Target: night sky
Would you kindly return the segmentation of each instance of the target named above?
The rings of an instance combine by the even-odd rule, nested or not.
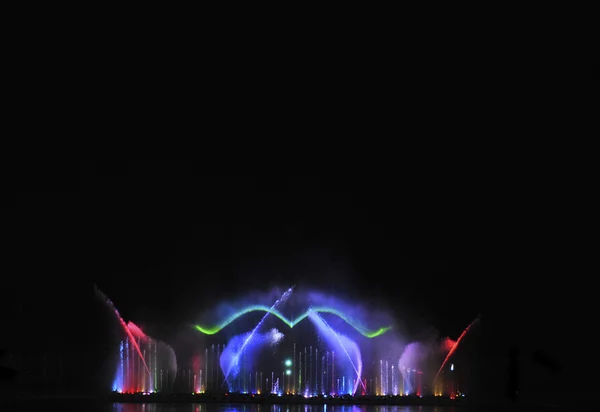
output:
[[[456,278],[445,247],[447,224],[440,225],[448,200],[432,185],[413,192],[414,183],[392,176],[265,176],[247,177],[201,176],[189,161],[91,162],[61,166],[48,172],[48,176],[33,176],[31,188],[16,196],[12,254],[18,254],[22,272],[37,273],[35,282],[45,293],[60,286],[61,292],[95,283],[116,303],[126,318],[147,318],[144,312],[152,313],[152,319],[168,328],[193,319],[197,311],[222,299],[232,299],[249,288],[262,290],[272,286],[316,287],[325,291],[381,303],[392,308],[401,317],[406,310],[440,328],[442,333],[455,335],[481,311],[481,300],[466,287],[464,277]]]
[[[534,325],[544,331],[532,332],[530,325],[518,320],[537,286],[513,286],[525,271],[509,269],[527,242],[513,236],[516,248],[499,248],[506,238],[497,239],[487,247],[489,232],[510,224],[512,218],[495,207],[508,205],[490,195],[467,197],[459,181],[449,185],[439,171],[413,170],[412,174],[388,173],[284,176],[277,171],[263,176],[208,176],[191,161],[87,161],[20,165],[7,174],[13,185],[8,203],[4,205],[7,273],[3,317],[27,323],[27,333],[59,334],[68,329],[90,331],[88,301],[93,299],[92,287],[94,283],[115,302],[124,318],[150,328],[157,337],[167,340],[196,319],[202,311],[224,299],[231,300],[249,290],[264,290],[276,286],[316,287],[324,291],[382,304],[416,333],[421,324],[436,328],[441,335],[455,338],[479,314],[497,323],[483,334],[488,343],[495,342],[498,335],[513,334],[506,341],[528,340],[528,346],[542,345],[551,352],[556,346],[547,346],[548,317]],[[547,307],[560,317],[562,312],[550,304],[555,287],[549,286],[526,311],[540,314]],[[9,347],[12,338],[2,337]],[[507,249],[510,262],[503,260]]]

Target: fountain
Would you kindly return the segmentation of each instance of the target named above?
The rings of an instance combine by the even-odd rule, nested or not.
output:
[[[362,380],[362,360],[360,350],[357,344],[352,340],[346,336],[338,333],[316,312],[309,310],[309,318],[315,325],[323,337],[331,347],[345,354],[348,362],[351,367],[351,372],[347,374],[354,379],[351,391],[347,390],[345,382],[346,374],[342,375],[342,393],[355,394],[359,384],[362,384],[364,390],[366,389]],[[338,357],[340,364],[342,365],[346,362],[342,357]]]
[[[243,354],[246,348],[250,344],[267,317],[271,313],[275,311],[278,306],[286,301],[293,291],[294,286],[292,286],[278,299],[276,301],[252,330],[241,339],[241,345],[239,339],[235,339],[227,345],[228,352],[221,355],[221,365],[224,375],[224,383],[228,381],[228,378],[231,373],[233,368],[236,368],[236,376],[239,369],[239,363],[241,355]]]

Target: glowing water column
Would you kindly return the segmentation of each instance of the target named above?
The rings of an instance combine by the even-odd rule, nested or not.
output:
[[[117,373],[113,384],[112,391],[123,392],[124,382],[124,344],[122,340],[119,345],[119,361]]]
[[[329,386],[329,366],[330,368],[329,359],[329,351],[327,351],[326,354],[326,361],[324,374],[324,391],[327,395],[332,393],[326,388]]]
[[[451,399],[455,399],[456,394],[455,389],[455,380],[453,370],[454,372],[454,364],[451,364],[449,369],[450,371],[450,375],[449,373],[450,378],[449,379],[450,383],[449,394]]]
[[[413,369],[409,368],[405,369],[406,376],[405,374],[404,386],[403,390],[405,395],[408,395],[413,392],[413,386],[412,382],[414,382],[414,374]]]
[[[129,345],[127,339],[124,344],[124,363],[125,369],[124,367],[125,372],[124,377],[123,391],[125,392],[129,392],[132,385],[132,383],[130,380],[130,358]]]
[[[385,364],[385,393],[386,395],[390,394],[389,381],[389,363],[386,359]]]
[[[309,353],[310,353],[309,372],[309,377],[307,383],[309,387],[308,390],[311,395],[313,394],[312,387],[310,386],[314,383],[311,382],[313,377],[312,370],[313,357],[312,353],[312,344],[309,349],[310,349]]]
[[[152,363],[152,348],[151,341],[148,342],[148,347],[147,352],[145,348],[144,351],[144,357],[148,366],[150,373],[147,377],[146,386],[148,392],[152,392],[153,390],[152,375],[153,370]],[[146,353],[148,354],[146,357]]]
[[[211,351],[210,378],[210,383],[211,381],[210,388],[211,392],[214,388],[213,389],[214,382],[214,378],[215,364],[214,366],[215,360],[215,348],[213,343],[211,346]]]
[[[380,360],[380,383],[379,394],[381,395],[385,395],[384,378],[383,360]]]
[[[332,372],[331,376],[332,382],[332,393],[336,394],[337,393],[335,389],[334,383],[335,379],[335,353],[336,352],[332,351]]]
[[[123,341],[121,341],[120,344],[120,381],[117,390],[121,392],[125,386],[125,370],[126,348]]]
[[[205,363],[204,388],[203,390],[206,392],[209,388],[208,387],[208,377],[209,379],[208,368],[209,363],[208,354],[208,348],[205,348]]]
[[[144,392],[151,392],[155,391],[156,385],[154,384],[156,364],[156,355],[152,353],[153,345],[150,339],[144,342],[140,341],[137,346],[140,350],[141,356],[139,356],[135,346],[131,342],[129,337],[119,343],[119,360],[112,390],[125,393]],[[147,369],[144,365],[150,365]]]
[[[304,366],[305,386],[305,392],[307,395],[308,391],[308,384],[309,376],[307,372],[308,372],[307,365],[308,358],[307,353],[307,349],[305,346],[304,351]]]
[[[148,377],[144,370],[143,371],[141,367],[140,366],[138,374],[139,373],[142,384],[142,391],[145,392],[148,390],[149,384],[147,378]],[[143,352],[143,359],[145,362],[146,358],[146,349],[144,349]]]
[[[400,374],[399,379],[400,377],[399,391],[401,396],[404,395],[405,376],[405,368],[404,366],[400,366],[399,369]]]
[[[156,391],[157,387],[157,342],[154,342],[154,366],[153,387],[153,391]]]
[[[286,369],[285,372],[285,376],[282,376],[283,392],[288,393],[293,391],[290,389],[291,385],[292,371],[290,368],[294,365],[291,359],[286,359],[284,363]],[[286,386],[285,380],[286,376],[287,378],[287,384]]]
[[[321,394],[325,394],[324,382],[325,368],[325,356],[322,356],[321,362],[320,385],[320,392]]]
[[[312,393],[317,394],[319,393],[319,389],[318,384],[319,383],[318,376],[318,361],[319,357],[317,348],[315,348],[315,355],[314,374],[314,381],[313,385],[314,389]]]

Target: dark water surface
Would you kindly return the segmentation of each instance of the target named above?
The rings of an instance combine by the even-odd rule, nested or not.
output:
[[[304,405],[260,405],[210,404],[176,405],[143,405],[122,404],[118,405],[114,405],[115,409],[110,410],[117,412],[418,412],[449,412],[457,410],[452,407],[448,408],[411,406],[350,406]]]
[[[338,405],[331,406],[325,405],[303,405],[299,404],[289,405],[226,404],[212,404],[204,403],[200,404],[184,403],[179,404],[157,403],[109,403],[90,401],[38,401],[0,402],[0,412],[7,412],[19,411],[24,412],[41,412],[54,411],[69,412],[73,411],[88,412],[461,412],[467,412],[484,410],[495,411],[508,411],[513,409],[495,408],[474,409],[456,406],[406,406],[372,405],[365,406],[355,405],[342,406]]]

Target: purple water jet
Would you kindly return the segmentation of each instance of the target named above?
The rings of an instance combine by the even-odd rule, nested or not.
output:
[[[315,311],[309,310],[309,318],[316,327],[320,334],[327,342],[333,350],[345,355],[337,358],[340,366],[345,372],[342,376],[342,385],[339,389],[338,393],[343,394],[348,393],[354,396],[359,384],[365,385],[362,381],[362,359],[360,350],[356,342],[344,335],[340,334],[336,331]],[[346,389],[346,374],[348,377],[348,383],[350,383],[350,377],[354,380],[351,392]]]

